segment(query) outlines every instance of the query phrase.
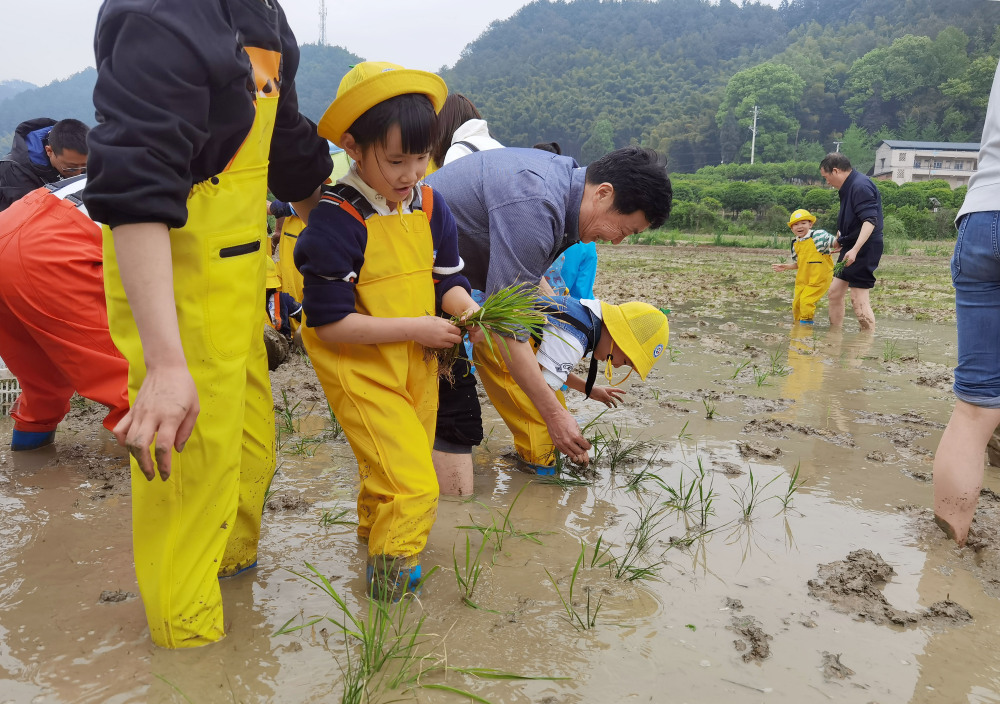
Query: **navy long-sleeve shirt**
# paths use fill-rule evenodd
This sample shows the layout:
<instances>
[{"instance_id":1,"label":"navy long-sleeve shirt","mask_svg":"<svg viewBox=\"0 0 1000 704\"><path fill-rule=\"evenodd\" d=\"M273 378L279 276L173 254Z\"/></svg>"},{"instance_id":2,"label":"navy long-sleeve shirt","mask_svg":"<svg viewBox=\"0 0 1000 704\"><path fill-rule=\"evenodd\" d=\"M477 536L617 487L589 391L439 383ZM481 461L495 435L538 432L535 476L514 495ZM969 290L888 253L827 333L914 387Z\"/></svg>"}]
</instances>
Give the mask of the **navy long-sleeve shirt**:
<instances>
[{"instance_id":1,"label":"navy long-sleeve shirt","mask_svg":"<svg viewBox=\"0 0 1000 704\"><path fill-rule=\"evenodd\" d=\"M883 232L883 217L881 196L873 180L853 169L839 189L840 205L837 226L841 246L846 250L852 248L857 241L863 223L871 222L875 227L868 241L881 240Z\"/></svg>"},{"instance_id":2,"label":"navy long-sleeve shirt","mask_svg":"<svg viewBox=\"0 0 1000 704\"><path fill-rule=\"evenodd\" d=\"M316 327L338 321L356 311L355 286L364 263L367 243L367 227L344 208L324 199L310 214L309 225L300 233L294 251L294 263L303 276L303 304L308 326ZM436 308L440 310L442 296L453 287L460 286L471 292L470 284L461 273L462 261L459 255L456 222L443 198L435 197L430 222L435 257L433 268Z\"/></svg>"}]
</instances>

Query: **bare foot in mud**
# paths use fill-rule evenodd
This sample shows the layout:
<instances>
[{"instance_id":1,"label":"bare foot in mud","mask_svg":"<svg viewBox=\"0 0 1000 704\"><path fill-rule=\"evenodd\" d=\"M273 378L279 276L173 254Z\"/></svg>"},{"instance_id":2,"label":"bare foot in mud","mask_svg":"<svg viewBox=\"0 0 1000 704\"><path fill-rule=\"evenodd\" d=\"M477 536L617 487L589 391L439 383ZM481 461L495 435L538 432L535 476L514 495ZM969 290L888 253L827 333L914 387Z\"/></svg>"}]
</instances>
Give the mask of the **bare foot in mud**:
<instances>
[{"instance_id":1,"label":"bare foot in mud","mask_svg":"<svg viewBox=\"0 0 1000 704\"><path fill-rule=\"evenodd\" d=\"M935 515L934 520L948 538L954 540L959 547L964 547L968 536L968 529L966 529L959 539L958 531L945 519L938 515Z\"/></svg>"}]
</instances>

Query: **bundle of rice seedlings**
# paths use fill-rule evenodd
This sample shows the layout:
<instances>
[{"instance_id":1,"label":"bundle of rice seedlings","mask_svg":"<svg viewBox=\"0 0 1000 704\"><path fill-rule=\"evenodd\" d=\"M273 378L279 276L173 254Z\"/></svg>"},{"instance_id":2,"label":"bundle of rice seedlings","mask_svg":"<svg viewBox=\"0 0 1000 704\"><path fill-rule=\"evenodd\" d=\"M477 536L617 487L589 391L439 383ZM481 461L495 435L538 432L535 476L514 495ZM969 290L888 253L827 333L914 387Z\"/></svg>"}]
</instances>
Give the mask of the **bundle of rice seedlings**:
<instances>
[{"instance_id":1,"label":"bundle of rice seedlings","mask_svg":"<svg viewBox=\"0 0 1000 704\"><path fill-rule=\"evenodd\" d=\"M540 336L547 318L538 305L539 292L537 287L523 284L514 284L492 294L484 301L480 309L463 321L459 316L450 317L450 322L465 331L471 331L478 328L485 333L485 342L495 359L498 354L493 336L497 336L502 345L507 348L506 337ZM451 380L451 367L462 354L464 343L460 342L453 347L429 350L432 356L438 360L438 375Z\"/></svg>"},{"instance_id":2,"label":"bundle of rice seedlings","mask_svg":"<svg viewBox=\"0 0 1000 704\"><path fill-rule=\"evenodd\" d=\"M835 277L842 273L845 267L846 267L846 263L842 261L835 263L833 270L833 274Z\"/></svg>"}]
</instances>

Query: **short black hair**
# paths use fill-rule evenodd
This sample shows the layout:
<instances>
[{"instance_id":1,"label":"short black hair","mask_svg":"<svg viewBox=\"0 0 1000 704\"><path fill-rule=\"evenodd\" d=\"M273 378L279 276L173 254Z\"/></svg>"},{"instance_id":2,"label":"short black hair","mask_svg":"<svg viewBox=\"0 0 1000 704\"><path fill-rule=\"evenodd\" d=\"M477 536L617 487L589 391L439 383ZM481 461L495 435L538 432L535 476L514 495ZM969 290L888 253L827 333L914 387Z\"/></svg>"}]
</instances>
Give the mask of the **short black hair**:
<instances>
[{"instance_id":1,"label":"short black hair","mask_svg":"<svg viewBox=\"0 0 1000 704\"><path fill-rule=\"evenodd\" d=\"M72 118L60 120L54 124L47 137L49 145L55 154L59 155L66 149L70 149L84 155L88 154L87 137L90 128L84 123Z\"/></svg>"},{"instance_id":2,"label":"short black hair","mask_svg":"<svg viewBox=\"0 0 1000 704\"><path fill-rule=\"evenodd\" d=\"M630 146L610 152L586 167L586 182L595 185L607 182L614 187L613 208L626 215L641 210L653 229L663 225L670 213L672 205L672 185L666 170L666 159L654 150L635 146Z\"/></svg>"},{"instance_id":3,"label":"short black hair","mask_svg":"<svg viewBox=\"0 0 1000 704\"><path fill-rule=\"evenodd\" d=\"M545 142L534 144L532 148L553 153L559 155L563 154L561 148L558 142L553 141L551 142Z\"/></svg>"},{"instance_id":4,"label":"short black hair","mask_svg":"<svg viewBox=\"0 0 1000 704\"><path fill-rule=\"evenodd\" d=\"M834 168L844 171L849 171L853 169L850 160L842 153L836 152L826 154L820 164L820 170L830 173Z\"/></svg>"},{"instance_id":5,"label":"short black hair","mask_svg":"<svg viewBox=\"0 0 1000 704\"><path fill-rule=\"evenodd\" d=\"M437 117L431 100L423 93L408 93L390 98L365 111L347 130L361 150L377 143L384 144L392 124L399 124L403 152L407 154L422 154L430 151L433 144Z\"/></svg>"}]
</instances>

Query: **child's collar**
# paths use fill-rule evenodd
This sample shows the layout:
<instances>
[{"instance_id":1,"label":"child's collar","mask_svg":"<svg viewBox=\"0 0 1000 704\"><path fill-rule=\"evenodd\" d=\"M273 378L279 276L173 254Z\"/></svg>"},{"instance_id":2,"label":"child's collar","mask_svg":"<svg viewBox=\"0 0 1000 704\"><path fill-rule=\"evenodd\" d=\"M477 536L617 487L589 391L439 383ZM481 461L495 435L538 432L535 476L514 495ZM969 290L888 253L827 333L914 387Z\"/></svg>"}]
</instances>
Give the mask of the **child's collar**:
<instances>
[{"instance_id":1,"label":"child's collar","mask_svg":"<svg viewBox=\"0 0 1000 704\"><path fill-rule=\"evenodd\" d=\"M397 212L401 214L409 214L411 211L410 207L415 197L415 189L412 189L407 198L397 204L396 210L390 210L384 197L366 183L357 171L357 162L351 165L350 171L337 182L352 186L364 196L379 215L389 215Z\"/></svg>"}]
</instances>

